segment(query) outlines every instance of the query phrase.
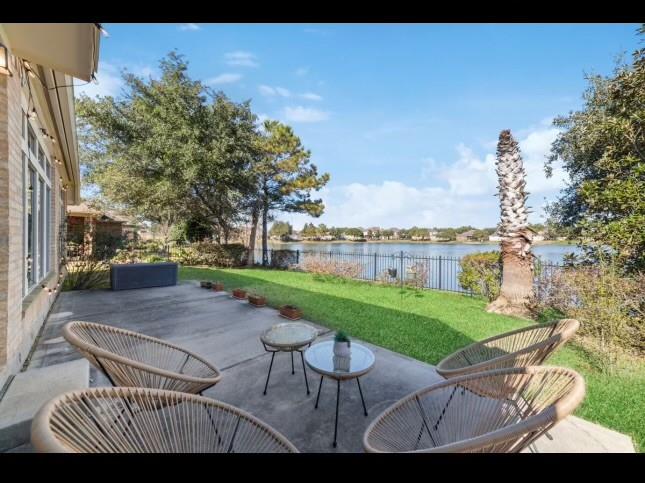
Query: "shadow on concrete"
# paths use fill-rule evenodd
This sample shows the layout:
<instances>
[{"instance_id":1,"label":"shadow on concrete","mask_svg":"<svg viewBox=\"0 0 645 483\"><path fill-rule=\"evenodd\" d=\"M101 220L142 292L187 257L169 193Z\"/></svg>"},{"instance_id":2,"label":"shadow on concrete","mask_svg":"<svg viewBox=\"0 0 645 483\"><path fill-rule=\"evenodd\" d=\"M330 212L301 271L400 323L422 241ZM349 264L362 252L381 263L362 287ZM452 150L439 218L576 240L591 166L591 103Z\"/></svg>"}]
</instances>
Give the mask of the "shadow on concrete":
<instances>
[{"instance_id":1,"label":"shadow on concrete","mask_svg":"<svg viewBox=\"0 0 645 483\"><path fill-rule=\"evenodd\" d=\"M322 324L333 330L343 329L352 336L366 340L396 352L405 353L411 357L434 365L449 354L475 341L439 318L412 313L403 308L400 310L359 301L352 298L327 294L265 280L241 273L216 270L204 270L200 273L210 279L223 281L227 291L239 288L257 292L266 297L269 305L276 308L284 304L296 304L303 310L305 319ZM421 296L416 290L402 289L401 304L414 304L417 297ZM320 277L317 281L323 283L344 284L343 280ZM348 285L346 290L350 291L352 287Z\"/></svg>"}]
</instances>

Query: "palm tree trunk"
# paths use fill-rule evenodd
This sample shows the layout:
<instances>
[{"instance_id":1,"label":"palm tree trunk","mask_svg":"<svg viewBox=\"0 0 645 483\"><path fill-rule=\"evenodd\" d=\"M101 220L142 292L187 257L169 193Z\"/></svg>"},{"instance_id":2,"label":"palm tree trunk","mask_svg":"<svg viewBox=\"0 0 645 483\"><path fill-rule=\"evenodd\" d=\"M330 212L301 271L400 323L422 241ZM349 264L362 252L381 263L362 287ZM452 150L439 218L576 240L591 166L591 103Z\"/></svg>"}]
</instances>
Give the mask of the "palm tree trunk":
<instances>
[{"instance_id":1,"label":"palm tree trunk","mask_svg":"<svg viewBox=\"0 0 645 483\"><path fill-rule=\"evenodd\" d=\"M531 252L532 233L528 226L528 211L525 204L528 195L525 191L526 175L518 145L508 129L501 132L498 143L496 169L499 179L499 190L501 217L498 231L502 238L501 246L502 270L502 283L499 297L487 307L486 311L526 317L530 315L528 304L533 293L533 266L534 258Z\"/></svg>"}]
</instances>

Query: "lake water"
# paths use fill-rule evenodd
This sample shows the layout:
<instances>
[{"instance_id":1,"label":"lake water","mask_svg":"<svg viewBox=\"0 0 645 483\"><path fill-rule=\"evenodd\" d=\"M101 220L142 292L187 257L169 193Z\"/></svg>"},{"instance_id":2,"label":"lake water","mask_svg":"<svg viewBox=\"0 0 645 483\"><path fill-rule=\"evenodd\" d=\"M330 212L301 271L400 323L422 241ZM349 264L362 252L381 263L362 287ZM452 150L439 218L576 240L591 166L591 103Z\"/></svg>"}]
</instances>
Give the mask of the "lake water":
<instances>
[{"instance_id":1,"label":"lake water","mask_svg":"<svg viewBox=\"0 0 645 483\"><path fill-rule=\"evenodd\" d=\"M277 249L285 249L305 251L338 252L351 253L389 255L398 255L403 251L405 256L434 257L442 256L459 258L471 253L485 251L499 250L499 244L487 243L477 244L471 243L463 244L413 243L399 242L395 243L363 242L337 242L333 243L319 242L299 243L295 242L283 243L271 241L270 248ZM579 250L576 245L562 244L539 244L532 247L533 254L545 261L553 263L561 263L564 255L573 252L578 254Z\"/></svg>"}]
</instances>

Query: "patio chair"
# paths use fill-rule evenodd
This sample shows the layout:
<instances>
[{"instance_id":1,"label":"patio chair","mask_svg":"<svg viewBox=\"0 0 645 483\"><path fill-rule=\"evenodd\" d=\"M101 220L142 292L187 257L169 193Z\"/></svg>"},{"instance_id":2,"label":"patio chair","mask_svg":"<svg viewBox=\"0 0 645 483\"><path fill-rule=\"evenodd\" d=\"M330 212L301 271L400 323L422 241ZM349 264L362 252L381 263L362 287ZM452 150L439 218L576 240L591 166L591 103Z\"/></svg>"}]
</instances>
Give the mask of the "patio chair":
<instances>
[{"instance_id":1,"label":"patio chair","mask_svg":"<svg viewBox=\"0 0 645 483\"><path fill-rule=\"evenodd\" d=\"M585 396L585 386L583 378L572 370L556 367L542 366L531 366L481 372L448 379L413 393L388 408L371 423L363 436L363 444L366 452L519 452L531 444L549 429L573 412ZM494 398L489 391L490 387L498 387ZM479 386L487 388L486 394L480 394Z\"/></svg>"},{"instance_id":2,"label":"patio chair","mask_svg":"<svg viewBox=\"0 0 645 483\"><path fill-rule=\"evenodd\" d=\"M78 321L66 323L63 329L63 337L97 368L103 372L114 386L142 387L200 394L217 383L222 377L218 369L200 357L187 350L162 340L131 331L101 324Z\"/></svg>"},{"instance_id":3,"label":"patio chair","mask_svg":"<svg viewBox=\"0 0 645 483\"><path fill-rule=\"evenodd\" d=\"M42 407L33 420L31 434L31 443L38 452L91 453L222 453L299 452L286 438L269 426L243 410L209 398L180 392L141 388L113 387L99 387L65 393L51 400Z\"/></svg>"},{"instance_id":4,"label":"patio chair","mask_svg":"<svg viewBox=\"0 0 645 483\"><path fill-rule=\"evenodd\" d=\"M579 322L574 319L565 319L547 324L536 324L489 338L472 344L444 358L436 367L436 371L445 378L450 378L487 370L512 367L519 367L542 364L550 355L573 336L579 327Z\"/></svg>"}]
</instances>

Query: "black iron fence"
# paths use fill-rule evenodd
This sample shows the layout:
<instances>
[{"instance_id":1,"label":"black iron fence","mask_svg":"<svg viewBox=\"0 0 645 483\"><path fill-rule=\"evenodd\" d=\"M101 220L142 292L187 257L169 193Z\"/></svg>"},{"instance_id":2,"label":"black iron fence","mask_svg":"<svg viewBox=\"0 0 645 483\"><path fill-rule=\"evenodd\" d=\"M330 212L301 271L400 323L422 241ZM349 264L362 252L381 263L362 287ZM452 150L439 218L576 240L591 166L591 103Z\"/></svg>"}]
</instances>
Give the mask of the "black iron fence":
<instances>
[{"instance_id":1,"label":"black iron fence","mask_svg":"<svg viewBox=\"0 0 645 483\"><path fill-rule=\"evenodd\" d=\"M459 281L459 275L462 271L461 258L448 256L418 256L401 251L388 254L355 252L277 249L268 249L267 254L267 265L276 268L288 268L321 273L330 273L367 281L375 281L394 285L398 284L422 288L472 294L470 289L462 287ZM117 255L114 261L118 263L126 263L134 261L157 261L161 259L168 259L186 264L202 264L208 261L194 262L194 257L186 256L189 248L195 253L200 252L198 245L184 244L186 245L170 245L141 248L130 248ZM537 286L546 287L558 272L563 269L562 265L537 258L535 265L534 279ZM260 266L263 261L262 249L255 249L254 254L255 263ZM245 254L240 260L229 260L224 266L238 266L245 263Z\"/></svg>"},{"instance_id":2,"label":"black iron fence","mask_svg":"<svg viewBox=\"0 0 645 483\"><path fill-rule=\"evenodd\" d=\"M268 249L268 266L286 268L287 266L307 271L309 269L325 271L320 265L326 263L331 266L326 270L334 270L357 279L404 285L412 285L417 287L471 294L470 290L462 287L459 282L459 275L461 271L461 258L448 256L421 256L409 254L402 251L389 254L331 251L293 250L280 250ZM549 280L563 266L536 258L535 269L535 279L536 285L545 279ZM262 264L262 249L255 251L255 264Z\"/></svg>"}]
</instances>

